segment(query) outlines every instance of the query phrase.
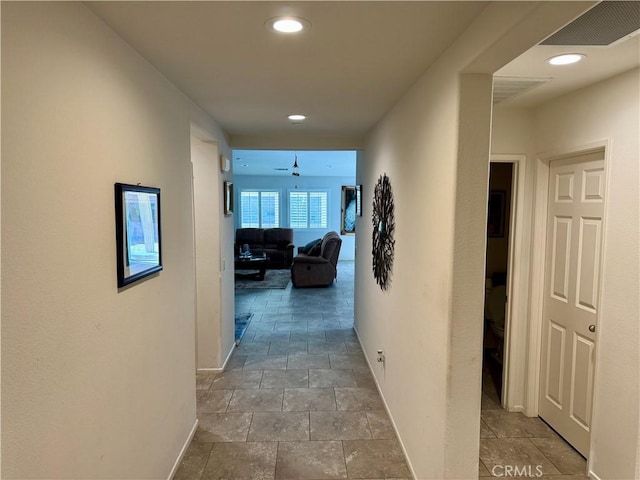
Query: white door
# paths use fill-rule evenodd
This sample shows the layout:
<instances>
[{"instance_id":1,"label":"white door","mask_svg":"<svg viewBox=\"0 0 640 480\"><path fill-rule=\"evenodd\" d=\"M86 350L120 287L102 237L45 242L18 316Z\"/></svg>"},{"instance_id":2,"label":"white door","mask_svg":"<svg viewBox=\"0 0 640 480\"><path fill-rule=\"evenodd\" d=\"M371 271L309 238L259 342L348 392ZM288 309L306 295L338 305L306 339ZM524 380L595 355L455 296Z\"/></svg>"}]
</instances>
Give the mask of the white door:
<instances>
[{"instance_id":1,"label":"white door","mask_svg":"<svg viewBox=\"0 0 640 480\"><path fill-rule=\"evenodd\" d=\"M551 162L550 167L542 341L540 399L540 416L586 457L589 452L598 310L601 243L605 192L604 151L597 152Z\"/></svg>"}]
</instances>

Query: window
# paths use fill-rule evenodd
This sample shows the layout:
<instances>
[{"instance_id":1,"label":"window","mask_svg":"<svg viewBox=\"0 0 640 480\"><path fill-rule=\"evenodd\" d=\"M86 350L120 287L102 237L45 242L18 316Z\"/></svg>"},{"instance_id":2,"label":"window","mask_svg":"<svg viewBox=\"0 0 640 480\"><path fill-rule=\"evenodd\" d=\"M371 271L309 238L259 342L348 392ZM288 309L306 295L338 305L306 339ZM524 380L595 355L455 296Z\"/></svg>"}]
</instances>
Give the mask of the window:
<instances>
[{"instance_id":1,"label":"window","mask_svg":"<svg viewBox=\"0 0 640 480\"><path fill-rule=\"evenodd\" d=\"M275 191L240 191L240 219L241 227L268 228L274 228L279 227L279 192Z\"/></svg>"},{"instance_id":2,"label":"window","mask_svg":"<svg viewBox=\"0 0 640 480\"><path fill-rule=\"evenodd\" d=\"M328 191L296 191L294 192L289 192L289 227L296 229L327 229L327 215Z\"/></svg>"}]
</instances>

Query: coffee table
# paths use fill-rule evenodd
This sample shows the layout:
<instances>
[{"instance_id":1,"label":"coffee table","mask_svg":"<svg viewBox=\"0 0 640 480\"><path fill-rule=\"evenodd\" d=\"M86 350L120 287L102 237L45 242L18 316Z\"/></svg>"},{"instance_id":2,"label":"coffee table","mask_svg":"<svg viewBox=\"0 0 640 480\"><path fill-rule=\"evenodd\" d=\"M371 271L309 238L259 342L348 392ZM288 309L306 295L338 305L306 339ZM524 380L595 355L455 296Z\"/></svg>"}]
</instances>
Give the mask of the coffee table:
<instances>
[{"instance_id":1,"label":"coffee table","mask_svg":"<svg viewBox=\"0 0 640 480\"><path fill-rule=\"evenodd\" d=\"M267 255L264 253L260 255L252 255L248 257L242 257L237 254L234 258L234 266L236 271L235 276L237 278L255 280L260 281L264 280L268 259ZM238 273L238 270L257 270L257 272L249 273Z\"/></svg>"}]
</instances>

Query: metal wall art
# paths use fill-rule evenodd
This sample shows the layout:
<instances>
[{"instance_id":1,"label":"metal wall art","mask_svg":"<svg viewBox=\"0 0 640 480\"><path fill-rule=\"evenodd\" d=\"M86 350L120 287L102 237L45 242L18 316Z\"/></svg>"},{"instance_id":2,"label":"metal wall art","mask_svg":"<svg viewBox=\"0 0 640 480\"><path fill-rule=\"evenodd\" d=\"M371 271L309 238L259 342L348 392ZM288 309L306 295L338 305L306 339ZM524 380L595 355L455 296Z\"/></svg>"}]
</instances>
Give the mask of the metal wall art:
<instances>
[{"instance_id":1,"label":"metal wall art","mask_svg":"<svg viewBox=\"0 0 640 480\"><path fill-rule=\"evenodd\" d=\"M372 223L373 227L372 240L373 273L377 283L383 291L388 290L390 283L390 278L392 271L395 241L393 237L395 229L394 204L391 186L388 176L384 173L380 177L374 189Z\"/></svg>"}]
</instances>

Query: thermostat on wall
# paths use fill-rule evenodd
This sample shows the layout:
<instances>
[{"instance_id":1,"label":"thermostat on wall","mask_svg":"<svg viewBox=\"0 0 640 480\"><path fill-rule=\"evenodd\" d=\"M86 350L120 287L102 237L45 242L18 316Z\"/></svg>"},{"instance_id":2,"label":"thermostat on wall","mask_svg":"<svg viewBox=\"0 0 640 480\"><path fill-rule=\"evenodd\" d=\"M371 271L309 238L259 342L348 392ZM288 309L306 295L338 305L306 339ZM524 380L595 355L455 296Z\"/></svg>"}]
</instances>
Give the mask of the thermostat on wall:
<instances>
[{"instance_id":1,"label":"thermostat on wall","mask_svg":"<svg viewBox=\"0 0 640 480\"><path fill-rule=\"evenodd\" d=\"M220 168L222 172L228 172L230 169L230 162L228 158L224 155L220 155Z\"/></svg>"}]
</instances>

